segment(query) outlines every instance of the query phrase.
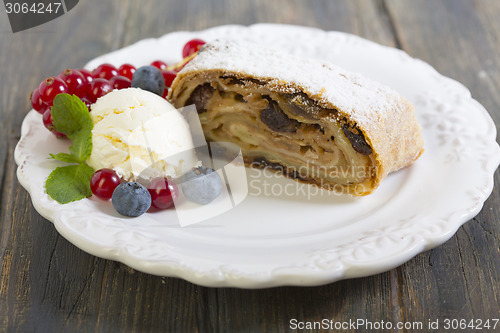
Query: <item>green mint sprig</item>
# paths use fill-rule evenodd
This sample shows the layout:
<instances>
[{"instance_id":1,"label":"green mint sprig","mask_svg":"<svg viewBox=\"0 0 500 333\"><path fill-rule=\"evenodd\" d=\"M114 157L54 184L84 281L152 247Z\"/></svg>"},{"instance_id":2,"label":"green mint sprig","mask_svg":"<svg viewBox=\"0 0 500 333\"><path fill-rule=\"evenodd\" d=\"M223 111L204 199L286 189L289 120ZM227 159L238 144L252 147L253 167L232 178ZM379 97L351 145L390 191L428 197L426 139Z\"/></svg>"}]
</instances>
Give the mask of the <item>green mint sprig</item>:
<instances>
[{"instance_id":1,"label":"green mint sprig","mask_svg":"<svg viewBox=\"0 0 500 333\"><path fill-rule=\"evenodd\" d=\"M93 125L89 112L84 102L82 102L78 96L63 93L55 96L51 112L54 127L57 131L63 133L73 142L69 149L69 153L50 154L50 158L72 164L67 166L59 167L53 170L47 179L45 185L48 195L59 203L64 204L82 199L91 196L90 181L94 170L84 162L89 158L92 150L92 137L91 133Z\"/></svg>"}]
</instances>

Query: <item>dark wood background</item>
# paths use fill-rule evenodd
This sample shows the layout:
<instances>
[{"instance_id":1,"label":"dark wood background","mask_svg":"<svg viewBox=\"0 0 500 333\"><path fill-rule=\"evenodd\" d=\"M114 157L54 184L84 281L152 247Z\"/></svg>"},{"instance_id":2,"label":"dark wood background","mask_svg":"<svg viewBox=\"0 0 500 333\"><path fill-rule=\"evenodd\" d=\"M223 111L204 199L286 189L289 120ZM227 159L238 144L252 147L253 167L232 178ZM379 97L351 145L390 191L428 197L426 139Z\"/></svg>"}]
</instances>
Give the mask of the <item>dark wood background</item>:
<instances>
[{"instance_id":1,"label":"dark wood background","mask_svg":"<svg viewBox=\"0 0 500 333\"><path fill-rule=\"evenodd\" d=\"M15 332L239 332L290 332L289 320L310 321L326 319L346 321L364 318L370 321L420 321L452 319L491 319L500 317L500 219L499 172L495 174L495 188L480 214L466 224L444 245L419 255L407 263L391 271L369 277L342 281L319 287L284 287L260 290L220 289L201 287L178 279L153 276L135 271L122 264L94 257L80 250L58 235L52 224L35 211L26 192L17 182L13 150L19 138L21 123L30 107L28 95L44 77L58 73L65 68L78 68L94 57L148 37L157 37L176 30L197 30L224 24L250 24L260 22L287 23L349 32L385 45L401 48L413 56L428 62L440 72L465 84L475 98L488 109L496 123L500 125L500 2L495 0L308 0L242 0L182 0L155 1L111 0L83 0L66 15L36 28L15 34L11 32L5 12L0 15L0 331Z\"/></svg>"}]
</instances>

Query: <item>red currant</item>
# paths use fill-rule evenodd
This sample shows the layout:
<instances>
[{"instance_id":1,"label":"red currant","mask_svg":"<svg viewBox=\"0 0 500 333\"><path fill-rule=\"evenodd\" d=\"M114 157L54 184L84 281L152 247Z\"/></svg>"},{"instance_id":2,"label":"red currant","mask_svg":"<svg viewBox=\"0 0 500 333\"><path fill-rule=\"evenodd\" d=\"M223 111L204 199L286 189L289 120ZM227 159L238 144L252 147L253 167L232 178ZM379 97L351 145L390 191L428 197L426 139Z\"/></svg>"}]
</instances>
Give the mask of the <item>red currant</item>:
<instances>
[{"instance_id":1,"label":"red currant","mask_svg":"<svg viewBox=\"0 0 500 333\"><path fill-rule=\"evenodd\" d=\"M117 69L113 65L106 63L99 66L95 69L92 72L92 76L95 78L103 78L108 80L112 78L114 76L118 75L118 73Z\"/></svg>"},{"instance_id":2,"label":"red currant","mask_svg":"<svg viewBox=\"0 0 500 333\"><path fill-rule=\"evenodd\" d=\"M43 102L41 98L39 93L39 89L37 88L32 92L31 97L30 97L33 108L38 112L43 115L49 106L44 103Z\"/></svg>"},{"instance_id":3,"label":"red currant","mask_svg":"<svg viewBox=\"0 0 500 333\"><path fill-rule=\"evenodd\" d=\"M147 188L151 195L152 207L159 209L165 209L170 208L173 204L178 195L178 189L175 183L171 178L166 178L160 177L152 180Z\"/></svg>"},{"instance_id":4,"label":"red currant","mask_svg":"<svg viewBox=\"0 0 500 333\"><path fill-rule=\"evenodd\" d=\"M84 68L78 70L85 78L88 84L89 83L93 80L92 72L86 69L82 69Z\"/></svg>"},{"instance_id":5,"label":"red currant","mask_svg":"<svg viewBox=\"0 0 500 333\"><path fill-rule=\"evenodd\" d=\"M44 103L50 106L53 105L53 100L55 96L61 93L68 93L68 87L65 82L61 79L57 77L49 77L43 81L40 85L38 89L39 91L40 97Z\"/></svg>"},{"instance_id":6,"label":"red currant","mask_svg":"<svg viewBox=\"0 0 500 333\"><path fill-rule=\"evenodd\" d=\"M68 93L77 95L79 97L85 96L85 91L87 83L87 80L83 74L77 70L66 69L57 76L64 81L68 87Z\"/></svg>"},{"instance_id":7,"label":"red currant","mask_svg":"<svg viewBox=\"0 0 500 333\"><path fill-rule=\"evenodd\" d=\"M162 70L162 74L164 78L166 87L170 87L177 74L177 72L170 70Z\"/></svg>"},{"instance_id":8,"label":"red currant","mask_svg":"<svg viewBox=\"0 0 500 333\"><path fill-rule=\"evenodd\" d=\"M182 51L182 57L185 58L201 49L201 48L206 42L200 39L192 39L185 44Z\"/></svg>"},{"instance_id":9,"label":"red currant","mask_svg":"<svg viewBox=\"0 0 500 333\"><path fill-rule=\"evenodd\" d=\"M131 87L131 80L126 77L118 75L119 76L115 76L109 80L110 84L112 85L114 89L122 89Z\"/></svg>"},{"instance_id":10,"label":"red currant","mask_svg":"<svg viewBox=\"0 0 500 333\"><path fill-rule=\"evenodd\" d=\"M66 137L66 135L55 130L55 126L53 125L53 121L50 108L46 110L43 115L43 123L45 127L57 137Z\"/></svg>"},{"instance_id":11,"label":"red currant","mask_svg":"<svg viewBox=\"0 0 500 333\"><path fill-rule=\"evenodd\" d=\"M103 96L109 92L113 90L113 87L109 81L105 79L101 78L96 78L87 86L86 97L91 103L95 103L98 98Z\"/></svg>"},{"instance_id":12,"label":"red currant","mask_svg":"<svg viewBox=\"0 0 500 333\"><path fill-rule=\"evenodd\" d=\"M133 65L129 64L122 64L118 69L118 75L120 75L126 77L131 80L132 80L134 74L136 69Z\"/></svg>"},{"instance_id":13,"label":"red currant","mask_svg":"<svg viewBox=\"0 0 500 333\"><path fill-rule=\"evenodd\" d=\"M106 200L112 199L111 198L114 190L121 182L120 178L114 170L104 168L106 169L101 169L95 172L91 178L90 185L92 193L101 199Z\"/></svg>"},{"instance_id":14,"label":"red currant","mask_svg":"<svg viewBox=\"0 0 500 333\"><path fill-rule=\"evenodd\" d=\"M151 66L153 66L161 70L163 70L167 68L168 66L165 62L158 60L151 62Z\"/></svg>"}]
</instances>

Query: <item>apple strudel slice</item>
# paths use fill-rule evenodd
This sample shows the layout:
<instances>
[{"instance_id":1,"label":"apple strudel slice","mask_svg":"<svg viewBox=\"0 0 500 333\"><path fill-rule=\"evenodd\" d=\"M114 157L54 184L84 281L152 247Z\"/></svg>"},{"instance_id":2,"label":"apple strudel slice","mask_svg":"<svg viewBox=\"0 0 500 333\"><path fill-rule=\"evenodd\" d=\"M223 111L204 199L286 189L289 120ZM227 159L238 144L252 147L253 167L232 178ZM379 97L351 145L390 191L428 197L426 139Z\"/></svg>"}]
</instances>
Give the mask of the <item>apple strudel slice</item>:
<instances>
[{"instance_id":1,"label":"apple strudel slice","mask_svg":"<svg viewBox=\"0 0 500 333\"><path fill-rule=\"evenodd\" d=\"M391 89L354 73L348 72L330 64L309 59L304 59L248 42L217 40L206 45L185 67L177 76L169 92L169 98L177 108L195 103L207 141L230 141L240 146L246 164L255 167L267 167L278 170L288 176L329 189L360 196L371 193L389 173L410 165L419 157L423 150L423 141L420 127L415 117L413 107L407 100Z\"/></svg>"}]
</instances>

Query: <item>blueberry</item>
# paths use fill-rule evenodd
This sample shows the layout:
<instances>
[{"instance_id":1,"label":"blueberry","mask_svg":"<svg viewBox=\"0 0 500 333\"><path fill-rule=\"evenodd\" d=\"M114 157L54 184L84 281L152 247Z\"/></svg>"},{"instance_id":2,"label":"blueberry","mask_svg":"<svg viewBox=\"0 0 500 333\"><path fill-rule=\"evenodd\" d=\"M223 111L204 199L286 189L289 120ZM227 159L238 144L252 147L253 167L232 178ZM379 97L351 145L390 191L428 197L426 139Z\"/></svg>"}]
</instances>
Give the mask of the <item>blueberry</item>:
<instances>
[{"instance_id":1,"label":"blueberry","mask_svg":"<svg viewBox=\"0 0 500 333\"><path fill-rule=\"evenodd\" d=\"M193 169L186 173L181 179L182 184L181 185L184 196L190 201L200 204L207 204L213 201L220 195L222 188L222 182L217 172L213 169L202 166Z\"/></svg>"},{"instance_id":2,"label":"blueberry","mask_svg":"<svg viewBox=\"0 0 500 333\"><path fill-rule=\"evenodd\" d=\"M153 66L144 66L137 68L132 78L131 87L141 88L141 89L149 91L158 95L162 96L165 88L165 83L164 78L160 70Z\"/></svg>"},{"instance_id":3,"label":"blueberry","mask_svg":"<svg viewBox=\"0 0 500 333\"><path fill-rule=\"evenodd\" d=\"M117 212L123 215L131 217L136 217L141 215L149 209L151 205L151 196L148 190L142 185L136 182L129 182L125 183L122 183L116 187L112 195L112 203Z\"/></svg>"}]
</instances>

